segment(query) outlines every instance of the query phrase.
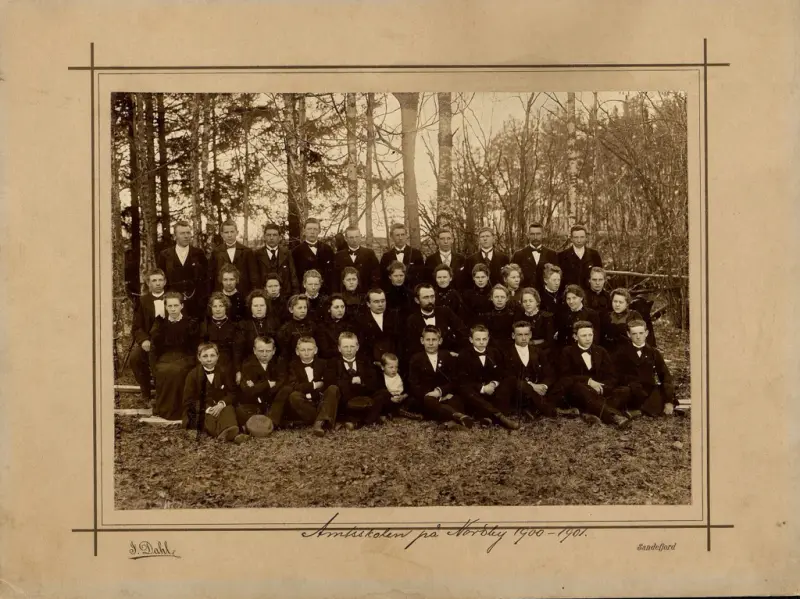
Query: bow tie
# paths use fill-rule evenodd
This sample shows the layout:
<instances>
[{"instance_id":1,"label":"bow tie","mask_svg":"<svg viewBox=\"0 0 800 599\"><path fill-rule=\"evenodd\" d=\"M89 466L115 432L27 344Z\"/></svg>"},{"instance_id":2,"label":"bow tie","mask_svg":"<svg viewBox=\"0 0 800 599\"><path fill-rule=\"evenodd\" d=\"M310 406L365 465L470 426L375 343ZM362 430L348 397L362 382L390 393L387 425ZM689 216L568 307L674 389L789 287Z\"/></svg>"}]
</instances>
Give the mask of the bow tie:
<instances>
[{"instance_id":1,"label":"bow tie","mask_svg":"<svg viewBox=\"0 0 800 599\"><path fill-rule=\"evenodd\" d=\"M531 247L532 251L541 253L541 246L537 247Z\"/></svg>"},{"instance_id":2,"label":"bow tie","mask_svg":"<svg viewBox=\"0 0 800 599\"><path fill-rule=\"evenodd\" d=\"M581 352L583 354L591 354L590 349L582 349Z\"/></svg>"},{"instance_id":3,"label":"bow tie","mask_svg":"<svg viewBox=\"0 0 800 599\"><path fill-rule=\"evenodd\" d=\"M308 242L306 242L309 247L317 247L317 242L312 243L307 241Z\"/></svg>"}]
</instances>

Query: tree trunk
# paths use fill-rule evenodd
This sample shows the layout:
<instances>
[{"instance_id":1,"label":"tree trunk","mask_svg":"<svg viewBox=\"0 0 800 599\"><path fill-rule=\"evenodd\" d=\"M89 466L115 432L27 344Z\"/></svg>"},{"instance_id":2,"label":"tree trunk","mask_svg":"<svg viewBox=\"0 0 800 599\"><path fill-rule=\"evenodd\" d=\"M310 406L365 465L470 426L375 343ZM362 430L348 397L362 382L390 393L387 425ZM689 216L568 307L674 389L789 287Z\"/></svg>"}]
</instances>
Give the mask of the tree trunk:
<instances>
[{"instance_id":1,"label":"tree trunk","mask_svg":"<svg viewBox=\"0 0 800 599\"><path fill-rule=\"evenodd\" d=\"M301 235L302 219L302 187L301 180L302 164L300 155L305 153L299 151L300 147L298 136L298 94L282 94L284 103L284 116L283 120L284 136L284 142L287 164L287 210L290 239L299 239Z\"/></svg>"},{"instance_id":2,"label":"tree trunk","mask_svg":"<svg viewBox=\"0 0 800 599\"><path fill-rule=\"evenodd\" d=\"M201 144L201 192L203 200L203 211L206 216L207 222L207 230L212 237L220 232L217 227L216 218L216 214L212 207L212 186L210 181L209 162L210 125L211 117L211 107L209 94L202 94L202 124L200 144ZM214 241L213 237L206 241L213 247Z\"/></svg>"},{"instance_id":3,"label":"tree trunk","mask_svg":"<svg viewBox=\"0 0 800 599\"><path fill-rule=\"evenodd\" d=\"M169 184L167 160L166 133L164 98L164 93L157 93L156 98L157 128L159 161L159 186L162 239L162 246L166 247L171 244L171 221L169 199Z\"/></svg>"},{"instance_id":4,"label":"tree trunk","mask_svg":"<svg viewBox=\"0 0 800 599\"><path fill-rule=\"evenodd\" d=\"M309 206L307 188L307 169L309 148L306 129L306 98L304 94L300 94L297 99L297 128L297 133L299 140L298 171L299 169L299 196L298 200L301 223L301 227L305 222L309 215ZM300 240L300 231L298 228L297 235L290 238Z\"/></svg>"},{"instance_id":5,"label":"tree trunk","mask_svg":"<svg viewBox=\"0 0 800 599\"><path fill-rule=\"evenodd\" d=\"M191 137L190 141L191 147L190 151L191 169L191 192L193 211L192 216L195 239L199 238L201 234L202 224L202 199L200 193L200 182L199 178L200 160L200 155L199 138L201 101L199 95L192 94L190 103L191 109Z\"/></svg>"},{"instance_id":6,"label":"tree trunk","mask_svg":"<svg viewBox=\"0 0 800 599\"><path fill-rule=\"evenodd\" d=\"M570 227L576 223L578 211L577 201L577 184L578 162L576 147L575 95L574 92L569 92L567 102L567 131L568 169L568 208L567 213Z\"/></svg>"},{"instance_id":7,"label":"tree trunk","mask_svg":"<svg viewBox=\"0 0 800 599\"><path fill-rule=\"evenodd\" d=\"M455 210L452 199L452 99L451 93L438 93L438 103L439 121L438 132L439 164L437 182L437 199L439 220L450 224L455 217Z\"/></svg>"},{"instance_id":8,"label":"tree trunk","mask_svg":"<svg viewBox=\"0 0 800 599\"><path fill-rule=\"evenodd\" d=\"M212 178L212 202L216 211L217 220L221 231L222 224L225 219L223 215L219 186L218 167L218 150L217 146L218 134L218 127L216 109L216 95L212 100L211 116L212 132L211 148L213 173Z\"/></svg>"},{"instance_id":9,"label":"tree trunk","mask_svg":"<svg viewBox=\"0 0 800 599\"><path fill-rule=\"evenodd\" d=\"M390 235L390 231L386 206L384 188L384 184L379 161L377 151L374 155L374 160L376 169L376 173L378 177L379 192L380 196L385 232L386 239L389 240Z\"/></svg>"},{"instance_id":10,"label":"tree trunk","mask_svg":"<svg viewBox=\"0 0 800 599\"><path fill-rule=\"evenodd\" d=\"M128 125L129 159L129 188L131 199L131 259L128 271L130 275L130 291L137 294L141 294L141 278L140 274L141 256L141 225L139 195L139 180L140 176L138 152L136 138L136 109L135 94L126 94L129 118Z\"/></svg>"},{"instance_id":11,"label":"tree trunk","mask_svg":"<svg viewBox=\"0 0 800 599\"><path fill-rule=\"evenodd\" d=\"M115 356L119 355L119 345L118 341L123 334L124 326L129 321L124 315L123 307L128 305L125 290L125 245L122 234L121 206L119 176L119 158L116 147L115 119L112 114L111 149L111 209L112 231L112 289L114 312L114 350ZM119 374L116 370L119 361L115 358L115 375Z\"/></svg>"},{"instance_id":12,"label":"tree trunk","mask_svg":"<svg viewBox=\"0 0 800 599\"><path fill-rule=\"evenodd\" d=\"M154 146L150 137L154 131L151 123L148 127L147 116L153 117L152 104L152 98L148 99L149 94L137 93L135 98L136 114L135 123L138 167L140 175L135 182L138 188L140 202L142 206L144 241L143 247L144 253L141 267L144 273L155 265L155 254L157 239L157 217L156 202Z\"/></svg>"},{"instance_id":13,"label":"tree trunk","mask_svg":"<svg viewBox=\"0 0 800 599\"><path fill-rule=\"evenodd\" d=\"M598 151L599 147L598 136L598 93L593 91L593 103L590 115L592 135L592 167L590 179L590 207L586 224L590 230L594 230L593 222L598 201L598 181L599 179L597 171L599 167L598 160Z\"/></svg>"},{"instance_id":14,"label":"tree trunk","mask_svg":"<svg viewBox=\"0 0 800 599\"><path fill-rule=\"evenodd\" d=\"M394 93L400 105L401 111L403 175L404 183L404 204L406 225L409 231L410 243L416 247L420 246L421 239L419 223L419 211L415 172L415 152L417 117L417 112L419 101L419 93Z\"/></svg>"},{"instance_id":15,"label":"tree trunk","mask_svg":"<svg viewBox=\"0 0 800 599\"><path fill-rule=\"evenodd\" d=\"M367 137L365 173L365 195L366 199L365 214L366 242L368 246L372 247L374 242L373 225L372 219L373 199L372 163L373 159L375 142L375 132L373 112L374 100L374 93L368 93L366 99L366 121Z\"/></svg>"},{"instance_id":16,"label":"tree trunk","mask_svg":"<svg viewBox=\"0 0 800 599\"><path fill-rule=\"evenodd\" d=\"M348 220L350 226L358 226L359 217L358 212L358 190L357 167L358 159L356 145L356 97L354 93L345 93L346 113L347 149L347 163L348 197L347 201L348 207Z\"/></svg>"},{"instance_id":17,"label":"tree trunk","mask_svg":"<svg viewBox=\"0 0 800 599\"><path fill-rule=\"evenodd\" d=\"M249 242L249 183L249 134L252 121L249 113L245 113L243 117L244 131L244 143L245 147L244 154L243 185L243 241L245 245Z\"/></svg>"}]
</instances>

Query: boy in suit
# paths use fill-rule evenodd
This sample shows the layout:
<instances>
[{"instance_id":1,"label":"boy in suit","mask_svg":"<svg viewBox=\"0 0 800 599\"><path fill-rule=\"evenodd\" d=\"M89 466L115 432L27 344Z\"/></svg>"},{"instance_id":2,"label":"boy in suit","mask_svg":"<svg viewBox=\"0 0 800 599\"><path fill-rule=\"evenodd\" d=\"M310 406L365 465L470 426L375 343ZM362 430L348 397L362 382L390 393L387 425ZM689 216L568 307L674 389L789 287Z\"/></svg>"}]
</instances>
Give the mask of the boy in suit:
<instances>
[{"instance_id":1,"label":"boy in suit","mask_svg":"<svg viewBox=\"0 0 800 599\"><path fill-rule=\"evenodd\" d=\"M590 271L589 284L589 289L586 294L585 303L588 308L594 310L598 315L601 321L611 310L611 297L608 291L604 289L606 281L606 271L601 267L592 267Z\"/></svg>"},{"instance_id":2,"label":"boy in suit","mask_svg":"<svg viewBox=\"0 0 800 599\"><path fill-rule=\"evenodd\" d=\"M285 394L287 398L285 404L281 405L276 401L269 413L275 426L281 426L286 411L292 419L298 419L308 424L313 423L312 432L315 436L321 437L334 426L340 397L340 391L333 381L326 376L329 372L326 361L316 357L317 347L315 340L310 337L301 337L297 344L295 352L296 356L289 364Z\"/></svg>"},{"instance_id":3,"label":"boy in suit","mask_svg":"<svg viewBox=\"0 0 800 599\"><path fill-rule=\"evenodd\" d=\"M373 363L357 355L359 348L357 336L350 332L342 332L339 336L338 343L339 357L328 361L328 379L340 389L339 418L348 431L362 425L371 425L378 421L383 408L383 395L378 393L379 386L377 373Z\"/></svg>"},{"instance_id":4,"label":"boy in suit","mask_svg":"<svg viewBox=\"0 0 800 599\"><path fill-rule=\"evenodd\" d=\"M440 350L441 334L435 326L426 326L420 339L424 351L414 354L409 367L409 379L411 396L416 399L421 398L421 403L428 416L442 423L449 430L463 430L474 426L474 420L464 413L464 404L457 395L456 383L459 375L456 359L447 352Z\"/></svg>"},{"instance_id":5,"label":"boy in suit","mask_svg":"<svg viewBox=\"0 0 800 599\"><path fill-rule=\"evenodd\" d=\"M291 251L297 278L302 280L306 271L314 269L321 273L322 277L323 290L328 293L337 290L333 283L334 270L333 265L335 252L332 247L319 241L319 236L321 228L319 220L315 218L308 218L304 230L304 240Z\"/></svg>"},{"instance_id":6,"label":"boy in suit","mask_svg":"<svg viewBox=\"0 0 800 599\"><path fill-rule=\"evenodd\" d=\"M209 261L209 291L215 291L224 290L221 283L221 269L226 266L233 266L239 274L238 288L241 295L246 296L256 285L258 277L258 271L253 252L250 248L237 241L238 228L235 222L229 219L223 223L221 236L224 242L216 246L212 251Z\"/></svg>"},{"instance_id":7,"label":"boy in suit","mask_svg":"<svg viewBox=\"0 0 800 599\"><path fill-rule=\"evenodd\" d=\"M575 284L587 289L591 267L603 267L603 263L599 253L594 249L586 246L587 236L586 228L582 225L576 225L570 228L571 246L559 253L558 258L559 265L563 271L563 285Z\"/></svg>"},{"instance_id":8,"label":"boy in suit","mask_svg":"<svg viewBox=\"0 0 800 599\"><path fill-rule=\"evenodd\" d=\"M186 220L180 220L173 226L173 232L177 245L163 250L158 254L157 267L163 271L167 281L166 291L174 291L182 294L184 301L184 314L196 319L202 319L207 302L208 292L208 263L205 253L199 248L190 245L192 238L192 228Z\"/></svg>"},{"instance_id":9,"label":"boy in suit","mask_svg":"<svg viewBox=\"0 0 800 599\"><path fill-rule=\"evenodd\" d=\"M631 342L620 347L616 355L616 362L620 378L620 384L627 386L630 391L630 398L628 405L630 415L635 417L643 413L653 417L661 414L672 415L675 405L673 378L660 351L646 343L648 330L644 320L636 319L628 322L628 334Z\"/></svg>"},{"instance_id":10,"label":"boy in suit","mask_svg":"<svg viewBox=\"0 0 800 599\"><path fill-rule=\"evenodd\" d=\"M514 381L506 375L500 350L489 347L489 331L484 325L477 325L471 328L470 337L471 347L458 355L458 365L460 374L459 394L470 412L490 426L496 421L506 428L516 430L520 425L506 416L511 410L510 400L514 390Z\"/></svg>"},{"instance_id":11,"label":"boy in suit","mask_svg":"<svg viewBox=\"0 0 800 599\"><path fill-rule=\"evenodd\" d=\"M223 441L233 441L242 442L248 437L240 434L234 404L236 387L231 372L218 366L219 353L216 345L212 343L203 343L198 346L197 355L199 363L186 377L183 393L183 424L186 429L204 431L213 437Z\"/></svg>"},{"instance_id":12,"label":"boy in suit","mask_svg":"<svg viewBox=\"0 0 800 599\"><path fill-rule=\"evenodd\" d=\"M488 265L490 273L490 285L502 284L503 280L501 269L510 262L508 255L501 252L494 246L494 234L491 228L485 227L479 231L479 251L469 256L467 260L467 267L470 273L476 264L481 263Z\"/></svg>"},{"instance_id":13,"label":"boy in suit","mask_svg":"<svg viewBox=\"0 0 800 599\"><path fill-rule=\"evenodd\" d=\"M626 402L625 391L616 389L618 379L611 358L605 349L593 343L594 331L592 323L585 321L579 321L573 326L575 343L563 348L560 357L560 375L559 384L569 402L574 404L583 412L582 416L590 423L600 423L612 424L620 428L629 428L631 421L620 412Z\"/></svg>"},{"instance_id":14,"label":"boy in suit","mask_svg":"<svg viewBox=\"0 0 800 599\"><path fill-rule=\"evenodd\" d=\"M553 250L542 245L544 237L542 224L537 222L529 225L528 232L529 245L514 253L511 262L519 265L522 269L524 285L533 287L539 291L543 288L544 265L548 263L558 264L558 254Z\"/></svg>"},{"instance_id":15,"label":"boy in suit","mask_svg":"<svg viewBox=\"0 0 800 599\"><path fill-rule=\"evenodd\" d=\"M406 278L409 288L413 288L424 279L424 258L421 252L407 244L407 233L405 225L401 223L394 223L390 230L390 235L393 245L380 258L381 287L386 290L390 284L390 274L388 268L393 262L400 262L406 267Z\"/></svg>"},{"instance_id":16,"label":"boy in suit","mask_svg":"<svg viewBox=\"0 0 800 599\"><path fill-rule=\"evenodd\" d=\"M141 391L141 397L149 403L152 389L151 381L152 375L151 361L153 357L150 333L157 318L165 319L164 290L166 279L163 271L159 269L152 269L147 276L147 283L149 292L141 296L134 312L132 327L132 333L135 343L130 355L130 362L132 371Z\"/></svg>"},{"instance_id":17,"label":"boy in suit","mask_svg":"<svg viewBox=\"0 0 800 599\"><path fill-rule=\"evenodd\" d=\"M351 266L357 269L359 273L359 279L362 290L379 287L381 278L379 262L373 250L361 246L361 233L357 226L349 226L345 232L347 247L336 253L334 259L334 267L336 286L336 291L341 291L342 272L346 266Z\"/></svg>"},{"instance_id":18,"label":"boy in suit","mask_svg":"<svg viewBox=\"0 0 800 599\"><path fill-rule=\"evenodd\" d=\"M285 404L286 392L282 398L277 397L285 387L286 377L286 371L285 364L275 356L276 352L276 346L274 340L270 337L256 337L253 346L253 353L243 362L240 389L240 396L235 403L235 410L239 426L244 427L251 416L267 413L279 401Z\"/></svg>"},{"instance_id":19,"label":"boy in suit","mask_svg":"<svg viewBox=\"0 0 800 599\"><path fill-rule=\"evenodd\" d=\"M256 252L255 256L258 267L258 275L257 288L265 288L267 273L277 273L280 279L281 288L285 293L294 294L299 291L298 280L293 259L288 249L280 245L281 236L279 226L269 223L264 228L265 246Z\"/></svg>"},{"instance_id":20,"label":"boy in suit","mask_svg":"<svg viewBox=\"0 0 800 599\"><path fill-rule=\"evenodd\" d=\"M238 322L242 320L246 317L246 303L245 296L238 289L240 278L240 274L237 268L232 264L225 264L220 268L218 278L221 285L221 291L227 298L231 305L229 312L230 319L234 322Z\"/></svg>"},{"instance_id":21,"label":"boy in suit","mask_svg":"<svg viewBox=\"0 0 800 599\"><path fill-rule=\"evenodd\" d=\"M438 251L433 253L426 257L425 262L425 266L430 282L434 281L433 269L437 266L441 264L449 266L452 272L453 284L454 288L460 291L466 289L471 282L471 271L467 269L467 260L465 256L452 250L454 239L452 231L448 229L441 229L437 236L437 241Z\"/></svg>"},{"instance_id":22,"label":"boy in suit","mask_svg":"<svg viewBox=\"0 0 800 599\"><path fill-rule=\"evenodd\" d=\"M425 326L434 326L440 331L442 338L441 346L443 350L456 354L464 347L468 333L467 328L458 316L450 308L436 306L436 296L433 285L426 283L418 284L415 290L415 302L418 309L409 314L405 321L406 337L405 347L412 351L416 350L417 342Z\"/></svg>"}]
</instances>

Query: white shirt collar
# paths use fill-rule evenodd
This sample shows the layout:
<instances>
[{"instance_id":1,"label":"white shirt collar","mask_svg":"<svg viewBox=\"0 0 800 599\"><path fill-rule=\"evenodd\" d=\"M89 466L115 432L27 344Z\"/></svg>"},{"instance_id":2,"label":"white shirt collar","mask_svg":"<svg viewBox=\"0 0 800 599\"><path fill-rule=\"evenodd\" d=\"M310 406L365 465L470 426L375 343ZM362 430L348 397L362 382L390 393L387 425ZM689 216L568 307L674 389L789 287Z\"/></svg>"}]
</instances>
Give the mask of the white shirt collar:
<instances>
[{"instance_id":1,"label":"white shirt collar","mask_svg":"<svg viewBox=\"0 0 800 599\"><path fill-rule=\"evenodd\" d=\"M643 349L646 345L647 344L643 344L640 346L635 345L637 344L633 344L633 347L638 350L639 350Z\"/></svg>"},{"instance_id":2,"label":"white shirt collar","mask_svg":"<svg viewBox=\"0 0 800 599\"><path fill-rule=\"evenodd\" d=\"M183 316L183 314L181 313L178 318L173 320L172 318L168 316L167 319L171 322L178 322L182 320Z\"/></svg>"},{"instance_id":3,"label":"white shirt collar","mask_svg":"<svg viewBox=\"0 0 800 599\"><path fill-rule=\"evenodd\" d=\"M438 351L436 354L432 354L425 352L428 359L435 371L437 366L439 358L438 353Z\"/></svg>"},{"instance_id":4,"label":"white shirt collar","mask_svg":"<svg viewBox=\"0 0 800 599\"><path fill-rule=\"evenodd\" d=\"M582 258L585 252L586 248L585 246L581 248L578 248L573 245L573 250L574 252L577 256Z\"/></svg>"}]
</instances>

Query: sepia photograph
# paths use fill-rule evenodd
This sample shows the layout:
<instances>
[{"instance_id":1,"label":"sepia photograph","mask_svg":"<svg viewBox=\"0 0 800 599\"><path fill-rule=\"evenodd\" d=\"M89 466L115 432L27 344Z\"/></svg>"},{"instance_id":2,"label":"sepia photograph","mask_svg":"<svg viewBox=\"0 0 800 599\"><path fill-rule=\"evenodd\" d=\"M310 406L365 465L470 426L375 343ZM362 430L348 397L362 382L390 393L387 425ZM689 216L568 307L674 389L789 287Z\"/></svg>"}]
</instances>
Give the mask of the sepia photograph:
<instances>
[{"instance_id":1,"label":"sepia photograph","mask_svg":"<svg viewBox=\"0 0 800 599\"><path fill-rule=\"evenodd\" d=\"M111 120L110 195L113 285L114 436L114 505L117 510L242 508L631 505L687 505L692 503L687 108L685 91L572 91L564 92L110 93Z\"/></svg>"}]
</instances>

